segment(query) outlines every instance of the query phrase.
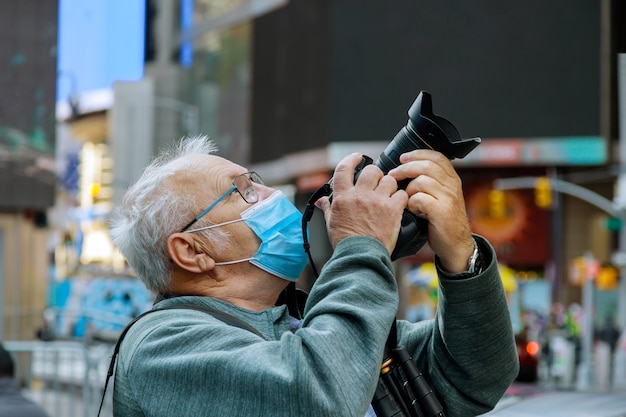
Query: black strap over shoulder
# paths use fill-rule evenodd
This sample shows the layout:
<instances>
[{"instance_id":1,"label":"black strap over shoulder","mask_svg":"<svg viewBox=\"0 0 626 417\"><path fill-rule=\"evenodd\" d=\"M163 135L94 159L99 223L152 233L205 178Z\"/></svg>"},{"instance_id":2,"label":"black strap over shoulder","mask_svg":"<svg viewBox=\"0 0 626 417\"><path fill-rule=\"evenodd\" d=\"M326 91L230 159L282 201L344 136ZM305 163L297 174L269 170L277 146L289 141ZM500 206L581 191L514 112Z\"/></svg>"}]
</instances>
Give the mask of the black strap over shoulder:
<instances>
[{"instance_id":1,"label":"black strap over shoulder","mask_svg":"<svg viewBox=\"0 0 626 417\"><path fill-rule=\"evenodd\" d=\"M186 303L184 304L177 304L147 311L136 317L130 322L126 326L121 333L115 345L111 360L109 366L105 383L102 397L97 416L100 416L110 379L114 372L116 360L120 349L121 343L129 330L135 323L147 315L160 311L179 309L186 309L200 311L211 315L217 319L229 325L249 331L264 339L263 335L256 329L244 321L236 317L215 309L205 306Z\"/></svg>"},{"instance_id":2,"label":"black strap over shoulder","mask_svg":"<svg viewBox=\"0 0 626 417\"><path fill-rule=\"evenodd\" d=\"M287 306L290 316L302 321L304 314L304 310L308 296L308 292L296 287L296 282L290 282L280 295L277 301L276 305L280 305L284 304Z\"/></svg>"}]
</instances>

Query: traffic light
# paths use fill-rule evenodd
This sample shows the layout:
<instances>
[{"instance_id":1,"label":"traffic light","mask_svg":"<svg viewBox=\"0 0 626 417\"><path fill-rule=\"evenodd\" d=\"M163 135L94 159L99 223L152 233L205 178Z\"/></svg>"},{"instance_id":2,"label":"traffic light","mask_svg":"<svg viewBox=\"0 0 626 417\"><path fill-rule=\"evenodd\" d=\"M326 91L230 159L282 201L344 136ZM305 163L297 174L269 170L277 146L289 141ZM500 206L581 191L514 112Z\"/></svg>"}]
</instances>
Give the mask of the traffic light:
<instances>
[{"instance_id":1,"label":"traffic light","mask_svg":"<svg viewBox=\"0 0 626 417\"><path fill-rule=\"evenodd\" d=\"M606 229L612 232L617 232L621 230L622 226L622 220L618 217L608 217L605 222L605 225Z\"/></svg>"},{"instance_id":2,"label":"traffic light","mask_svg":"<svg viewBox=\"0 0 626 417\"><path fill-rule=\"evenodd\" d=\"M618 269L612 266L603 266L600 270L599 274L596 278L596 287L600 290L606 291L610 291L614 290L618 287L619 277L619 273Z\"/></svg>"},{"instance_id":3,"label":"traffic light","mask_svg":"<svg viewBox=\"0 0 626 417\"><path fill-rule=\"evenodd\" d=\"M551 186L550 179L546 177L539 177L535 182L535 203L539 208L547 209L551 208L552 204L552 191Z\"/></svg>"},{"instance_id":4,"label":"traffic light","mask_svg":"<svg viewBox=\"0 0 626 417\"><path fill-rule=\"evenodd\" d=\"M489 211L490 217L498 219L506 217L506 200L505 195L503 190L493 189L489 191L488 197L489 207Z\"/></svg>"}]
</instances>

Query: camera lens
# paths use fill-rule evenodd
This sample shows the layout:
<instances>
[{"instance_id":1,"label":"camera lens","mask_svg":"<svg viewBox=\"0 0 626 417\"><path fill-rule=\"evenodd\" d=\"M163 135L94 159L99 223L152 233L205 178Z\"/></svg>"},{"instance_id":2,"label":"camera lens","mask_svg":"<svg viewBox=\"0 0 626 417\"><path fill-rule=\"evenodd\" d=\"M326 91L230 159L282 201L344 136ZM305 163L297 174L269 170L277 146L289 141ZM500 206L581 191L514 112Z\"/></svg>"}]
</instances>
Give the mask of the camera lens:
<instances>
[{"instance_id":1,"label":"camera lens","mask_svg":"<svg viewBox=\"0 0 626 417\"><path fill-rule=\"evenodd\" d=\"M418 135L410 131L406 125L399 131L383 152L375 163L385 174L394 168L400 165L399 159L401 154L407 152L417 149L428 149L429 147L420 139Z\"/></svg>"},{"instance_id":2,"label":"camera lens","mask_svg":"<svg viewBox=\"0 0 626 417\"><path fill-rule=\"evenodd\" d=\"M432 110L432 98L428 92L422 90L408 111L409 119L406 126L401 129L379 157L375 163L385 174L390 170L400 165L399 159L401 154L418 149L432 149L440 152L450 159L463 158L480 143L481 138L462 139L454 125L444 118L434 114Z\"/></svg>"}]
</instances>

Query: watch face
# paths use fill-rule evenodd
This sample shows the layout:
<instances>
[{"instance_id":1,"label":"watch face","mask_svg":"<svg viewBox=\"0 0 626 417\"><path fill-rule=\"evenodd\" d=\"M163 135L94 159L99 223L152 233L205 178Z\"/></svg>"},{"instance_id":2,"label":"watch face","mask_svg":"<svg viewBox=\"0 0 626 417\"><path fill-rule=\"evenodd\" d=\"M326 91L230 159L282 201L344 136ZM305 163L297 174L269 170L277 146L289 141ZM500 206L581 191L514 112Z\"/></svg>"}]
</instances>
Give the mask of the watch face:
<instances>
[{"instance_id":1,"label":"watch face","mask_svg":"<svg viewBox=\"0 0 626 417\"><path fill-rule=\"evenodd\" d=\"M470 258L468 266L467 273L477 274L483 271L483 258L481 254L477 243L475 239L474 240L475 249Z\"/></svg>"},{"instance_id":2,"label":"watch face","mask_svg":"<svg viewBox=\"0 0 626 417\"><path fill-rule=\"evenodd\" d=\"M483 259L482 255L479 252L476 259L472 273L473 272L477 274L480 273L484 270Z\"/></svg>"}]
</instances>

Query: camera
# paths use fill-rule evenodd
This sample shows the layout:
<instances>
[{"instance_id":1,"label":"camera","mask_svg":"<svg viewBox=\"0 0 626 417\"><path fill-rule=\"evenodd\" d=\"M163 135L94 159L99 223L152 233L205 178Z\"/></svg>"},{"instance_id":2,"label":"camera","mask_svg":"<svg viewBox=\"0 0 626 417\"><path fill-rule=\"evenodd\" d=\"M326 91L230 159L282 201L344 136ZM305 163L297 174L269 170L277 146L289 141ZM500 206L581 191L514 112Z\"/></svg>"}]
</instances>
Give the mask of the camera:
<instances>
[{"instance_id":1,"label":"camera","mask_svg":"<svg viewBox=\"0 0 626 417\"><path fill-rule=\"evenodd\" d=\"M454 125L446 119L433 113L431 95L425 91L421 91L409 109L408 114L409 118L407 124L400 130L374 163L386 174L392 169L400 165L399 159L401 154L418 149L430 149L440 152L449 159L463 158L480 144L481 138L463 139ZM401 227L397 244L391 256L392 260L414 255L427 241L427 220L405 210L401 223ZM365 157L355 171L355 181L363 167L373 162L370 157ZM411 179L407 179L398 184L401 189L405 189Z\"/></svg>"},{"instance_id":2,"label":"camera","mask_svg":"<svg viewBox=\"0 0 626 417\"><path fill-rule=\"evenodd\" d=\"M431 95L425 91L421 91L409 109L408 114L409 118L407 124L400 130L375 162L369 156L364 156L360 163L355 169L354 181L356 181L362 169L366 166L373 163L377 166L386 174L392 169L400 165L399 159L401 154L418 149L430 149L440 152L449 159L463 158L481 143L480 137L463 139L453 124L446 119L433 113ZM402 217L399 235L395 248L391 255L392 260L415 255L427 241L428 233L428 223L426 219L405 210ZM332 190L333 178L329 182L311 195L304 210L302 222L302 231L305 250L309 256L316 277L318 273L310 256L307 228L307 224L313 215L315 201L324 196L332 196ZM405 189L411 179L407 179L398 184L400 189Z\"/></svg>"}]
</instances>

